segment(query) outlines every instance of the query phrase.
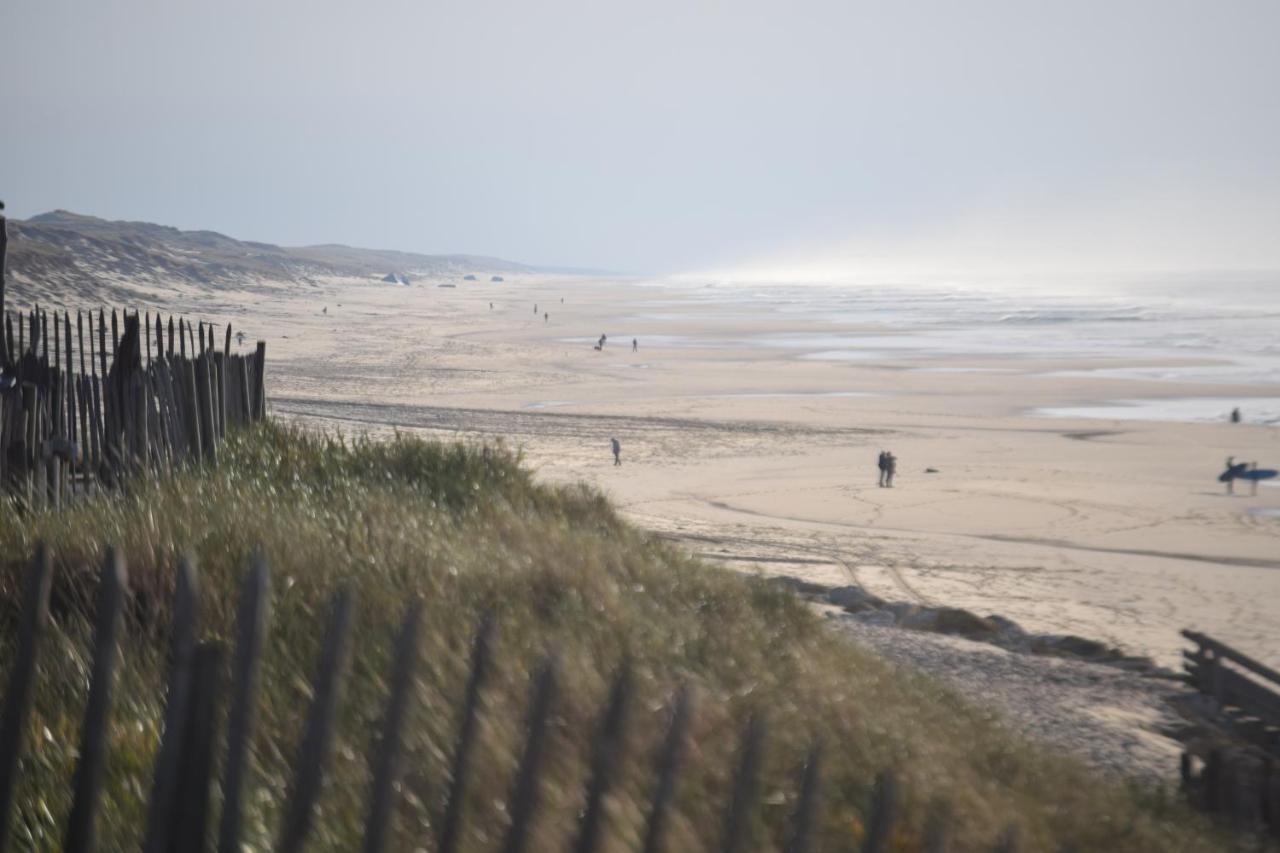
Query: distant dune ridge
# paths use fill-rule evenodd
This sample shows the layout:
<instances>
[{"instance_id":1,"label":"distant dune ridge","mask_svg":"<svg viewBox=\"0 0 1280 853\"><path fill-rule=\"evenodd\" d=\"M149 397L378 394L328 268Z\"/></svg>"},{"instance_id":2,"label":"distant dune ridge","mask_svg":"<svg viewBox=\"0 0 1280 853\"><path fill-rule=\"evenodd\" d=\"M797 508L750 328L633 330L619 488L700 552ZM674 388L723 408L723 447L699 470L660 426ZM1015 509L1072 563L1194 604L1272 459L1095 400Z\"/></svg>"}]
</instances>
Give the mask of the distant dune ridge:
<instances>
[{"instance_id":1,"label":"distant dune ridge","mask_svg":"<svg viewBox=\"0 0 1280 853\"><path fill-rule=\"evenodd\" d=\"M534 268L496 258L468 255L426 255L396 251L363 249L334 244L292 248L257 242L241 241L213 231L187 231L145 222L115 221L58 210L23 220L9 220L8 274L23 296L34 300L65 299L69 291L98 299L129 296L136 287L180 284L188 287L216 289L271 284L314 284L320 279L338 276L368 278L377 282L390 274L410 279L454 277L477 272L489 273L530 271Z\"/></svg>"}]
</instances>

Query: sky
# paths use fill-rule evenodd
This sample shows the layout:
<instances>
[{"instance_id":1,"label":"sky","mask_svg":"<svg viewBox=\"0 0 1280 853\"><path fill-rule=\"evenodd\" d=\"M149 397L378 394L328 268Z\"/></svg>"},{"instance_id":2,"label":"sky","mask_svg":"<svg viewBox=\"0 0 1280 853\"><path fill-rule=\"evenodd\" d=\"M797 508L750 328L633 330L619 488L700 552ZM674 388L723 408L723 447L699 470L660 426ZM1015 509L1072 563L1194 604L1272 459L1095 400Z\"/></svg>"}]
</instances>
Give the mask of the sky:
<instances>
[{"instance_id":1,"label":"sky","mask_svg":"<svg viewBox=\"0 0 1280 853\"><path fill-rule=\"evenodd\" d=\"M1274 0L965 0L612 1L608 0L269 0L5 0L0 5L0 194L14 218L59 208L111 218L138 219L290 245L336 242L376 248L487 254L525 262L651 273L752 270L763 275L839 275L858 271L1280 269L1280 4Z\"/></svg>"}]
</instances>

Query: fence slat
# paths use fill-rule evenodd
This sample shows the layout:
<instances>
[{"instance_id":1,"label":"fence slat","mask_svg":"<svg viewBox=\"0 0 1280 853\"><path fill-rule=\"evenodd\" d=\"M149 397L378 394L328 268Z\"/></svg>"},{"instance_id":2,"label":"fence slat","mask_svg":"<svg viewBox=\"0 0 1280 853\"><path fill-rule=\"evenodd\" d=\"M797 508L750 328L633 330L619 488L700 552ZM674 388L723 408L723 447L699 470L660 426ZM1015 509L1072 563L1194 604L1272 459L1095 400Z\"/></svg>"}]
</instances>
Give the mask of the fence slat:
<instances>
[{"instance_id":1,"label":"fence slat","mask_svg":"<svg viewBox=\"0 0 1280 853\"><path fill-rule=\"evenodd\" d=\"M106 728L116 664L117 645L127 581L123 560L115 548L109 548L102 566L99 585L94 639L93 668L73 784L73 803L68 823L64 850L68 853L92 853L96 843L96 819L100 800L107 733Z\"/></svg>"},{"instance_id":2,"label":"fence slat","mask_svg":"<svg viewBox=\"0 0 1280 853\"><path fill-rule=\"evenodd\" d=\"M266 345L265 341L258 341L255 352L253 368L254 398L252 419L256 421L265 418L265 361Z\"/></svg>"},{"instance_id":3,"label":"fence slat","mask_svg":"<svg viewBox=\"0 0 1280 853\"><path fill-rule=\"evenodd\" d=\"M753 713L742 736L739 752L739 762L734 776L731 799L727 815L725 834L722 849L727 853L743 853L747 843L750 819L756 804L761 750L764 737L764 721L760 714Z\"/></svg>"},{"instance_id":4,"label":"fence slat","mask_svg":"<svg viewBox=\"0 0 1280 853\"><path fill-rule=\"evenodd\" d=\"M603 819L603 804L612 786L614 777L625 756L625 737L633 682L631 662L624 659L614 680L605 709L599 724L592 750L591 774L586 793L585 807L577 842L574 847L575 853L594 853L599 841Z\"/></svg>"},{"instance_id":5,"label":"fence slat","mask_svg":"<svg viewBox=\"0 0 1280 853\"><path fill-rule=\"evenodd\" d=\"M380 853L384 850L390 823L393 800L393 786L398 779L402 733L419 653L419 638L422 608L421 601L416 600L411 603L405 616L393 650L394 670L391 689L382 734L374 763L374 775L369 814L366 824L363 850L367 853Z\"/></svg>"},{"instance_id":6,"label":"fence slat","mask_svg":"<svg viewBox=\"0 0 1280 853\"><path fill-rule=\"evenodd\" d=\"M292 789L284 811L284 825L278 850L282 853L296 853L302 849L312 825L315 805L320 793L333 737L333 724L337 709L340 687L348 654L349 637L354 614L354 590L347 584L336 594L329 625L318 666L314 696L308 714L304 736L299 749Z\"/></svg>"},{"instance_id":7,"label":"fence slat","mask_svg":"<svg viewBox=\"0 0 1280 853\"><path fill-rule=\"evenodd\" d=\"M241 586L237 617L237 636L233 662L231 703L228 720L227 751L223 784L223 805L219 829L218 849L220 853L240 853L243 789L248 767L248 749L255 723L256 691L262 646L269 619L270 607L269 572L264 556L259 553L254 556L252 566Z\"/></svg>"},{"instance_id":8,"label":"fence slat","mask_svg":"<svg viewBox=\"0 0 1280 853\"><path fill-rule=\"evenodd\" d=\"M16 768L21 752L30 703L31 691L40 639L48 620L48 606L52 577L48 547L40 542L24 577L21 618L13 666L6 689L2 719L0 723L0 833L0 852L7 846L8 830Z\"/></svg>"},{"instance_id":9,"label":"fence slat","mask_svg":"<svg viewBox=\"0 0 1280 853\"><path fill-rule=\"evenodd\" d=\"M526 730L526 739L510 800L511 823L508 828L503 846L504 853L522 853L528 844L532 819L538 803L539 782L547 736L547 724L556 691L556 661L549 656L540 663L533 680Z\"/></svg>"},{"instance_id":10,"label":"fence slat","mask_svg":"<svg viewBox=\"0 0 1280 853\"><path fill-rule=\"evenodd\" d=\"M177 816L175 808L182 752L186 739L185 727L190 713L196 630L199 613L198 579L194 565L189 558L184 558L179 564L175 591L170 648L170 668L163 730L156 761L143 846L144 853L160 853L169 849Z\"/></svg>"},{"instance_id":11,"label":"fence slat","mask_svg":"<svg viewBox=\"0 0 1280 853\"><path fill-rule=\"evenodd\" d=\"M461 823L468 786L471 758L478 722L480 694L487 681L490 664L491 647L495 625L492 615L486 614L481 620L474 642L458 737L451 766L450 785L448 790L438 849L442 853L455 853L460 837Z\"/></svg>"},{"instance_id":12,"label":"fence slat","mask_svg":"<svg viewBox=\"0 0 1280 853\"><path fill-rule=\"evenodd\" d=\"M866 824L866 834L862 848L862 853L883 853L888 850L888 846L897 813L898 798L897 781L891 772L883 771L877 777L870 815Z\"/></svg>"},{"instance_id":13,"label":"fence slat","mask_svg":"<svg viewBox=\"0 0 1280 853\"><path fill-rule=\"evenodd\" d=\"M820 741L811 747L802 771L799 796L790 837L786 846L786 853L808 853L819 809L821 774L822 745Z\"/></svg>"},{"instance_id":14,"label":"fence slat","mask_svg":"<svg viewBox=\"0 0 1280 853\"><path fill-rule=\"evenodd\" d=\"M676 697L673 713L664 744L659 763L658 779L647 825L643 852L648 853L659 853L664 850L665 830L672 801L674 797L679 770L682 765L687 743L687 731L691 720L693 699L690 688L686 685L681 687Z\"/></svg>"},{"instance_id":15,"label":"fence slat","mask_svg":"<svg viewBox=\"0 0 1280 853\"><path fill-rule=\"evenodd\" d=\"M184 740L177 795L175 801L176 817L173 836L169 849L170 853L199 853L206 848L210 790L213 767L213 755L219 706L218 678L222 662L222 647L216 642L203 643L195 650L187 719L184 726Z\"/></svg>"}]
</instances>

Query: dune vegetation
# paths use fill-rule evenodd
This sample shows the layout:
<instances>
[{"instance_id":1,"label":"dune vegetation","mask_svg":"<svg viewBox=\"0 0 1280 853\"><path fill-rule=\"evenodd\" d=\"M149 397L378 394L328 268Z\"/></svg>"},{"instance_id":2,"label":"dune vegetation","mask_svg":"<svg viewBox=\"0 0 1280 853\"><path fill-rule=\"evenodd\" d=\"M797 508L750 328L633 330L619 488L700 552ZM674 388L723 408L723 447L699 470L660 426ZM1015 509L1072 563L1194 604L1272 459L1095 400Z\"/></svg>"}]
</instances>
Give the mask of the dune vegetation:
<instances>
[{"instance_id":1,"label":"dune vegetation","mask_svg":"<svg viewBox=\"0 0 1280 853\"><path fill-rule=\"evenodd\" d=\"M607 850L638 850L673 694L686 683L696 698L687 762L678 787L667 850L718 850L739 736L751 714L762 713L768 728L751 849L781 849L799 786L798 768L815 739L824 743L822 808L816 850L858 850L878 771L892 769L903 787L902 818L892 849L918 850L926 816L938 802L949 805L954 849L985 849L1006 826L1016 825L1025 849L1209 851L1223 849L1223 838L1176 798L1099 778L1078 764L1028 745L929 679L902 674L824 630L821 617L783 589L705 564L621 520L602 495L586 488L536 484L516 454L502 447L430 442L402 436L387 442L342 439L266 424L230 437L219 465L131 485L127 494L97 498L70 509L26 515L8 507L0 520L0 667L11 667L21 574L39 542L48 542L54 558L53 623L42 650L11 839L14 848L57 848L70 804L70 780L86 690L96 571L109 544L125 554L131 592L112 716L101 849L138 849L160 727L176 562L190 554L198 568L202 598L201 636L232 641L238 589L255 550L260 548L271 570L272 616L263 666L245 842L258 851L272 848L302 731L331 596L346 581L357 591L356 639L311 849L356 850L366 814L372 753L387 696L392 640L408 601L423 601L422 661L413 694L390 850L434 850L475 627L486 611L496 619L494 671L486 689L463 850L494 850L509 819L506 805L519 750L531 674L547 651L555 651L560 679L531 850L566 849L581 809L590 737L614 672L625 656L633 661L636 689L624 771L607 806Z\"/></svg>"}]
</instances>

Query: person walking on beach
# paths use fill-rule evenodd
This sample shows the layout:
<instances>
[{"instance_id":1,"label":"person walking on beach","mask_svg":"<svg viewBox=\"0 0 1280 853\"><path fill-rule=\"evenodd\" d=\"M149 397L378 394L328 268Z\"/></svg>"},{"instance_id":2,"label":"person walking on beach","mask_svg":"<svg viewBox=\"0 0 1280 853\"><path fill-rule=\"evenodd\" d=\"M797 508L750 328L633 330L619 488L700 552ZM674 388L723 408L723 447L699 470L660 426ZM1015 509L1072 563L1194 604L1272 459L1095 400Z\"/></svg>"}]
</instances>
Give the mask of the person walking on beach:
<instances>
[{"instance_id":1,"label":"person walking on beach","mask_svg":"<svg viewBox=\"0 0 1280 853\"><path fill-rule=\"evenodd\" d=\"M893 481L896 471L896 465L897 461L896 457L891 452L886 454L886 468L885 487L893 487Z\"/></svg>"},{"instance_id":2,"label":"person walking on beach","mask_svg":"<svg viewBox=\"0 0 1280 853\"><path fill-rule=\"evenodd\" d=\"M616 467L621 465L620 457L621 447L619 440L614 436L611 440L611 447L615 462L613 463Z\"/></svg>"},{"instance_id":3,"label":"person walking on beach","mask_svg":"<svg viewBox=\"0 0 1280 853\"><path fill-rule=\"evenodd\" d=\"M548 322L549 322L549 312L545 313L544 314L544 324Z\"/></svg>"},{"instance_id":4,"label":"person walking on beach","mask_svg":"<svg viewBox=\"0 0 1280 853\"><path fill-rule=\"evenodd\" d=\"M637 352L638 350L638 339L634 338L633 339L633 352Z\"/></svg>"},{"instance_id":5,"label":"person walking on beach","mask_svg":"<svg viewBox=\"0 0 1280 853\"><path fill-rule=\"evenodd\" d=\"M1241 413L1239 407L1234 407L1230 414L1230 419L1231 423L1236 424L1241 423Z\"/></svg>"},{"instance_id":6,"label":"person walking on beach","mask_svg":"<svg viewBox=\"0 0 1280 853\"><path fill-rule=\"evenodd\" d=\"M883 488L886 484L885 482L887 471L887 452L882 450L879 454L878 459L878 486Z\"/></svg>"},{"instance_id":7,"label":"person walking on beach","mask_svg":"<svg viewBox=\"0 0 1280 853\"><path fill-rule=\"evenodd\" d=\"M1249 477L1251 492L1251 496L1256 496L1258 487L1258 479L1255 477ZM1257 472L1257 462L1255 461L1251 462L1247 470L1250 472Z\"/></svg>"}]
</instances>

